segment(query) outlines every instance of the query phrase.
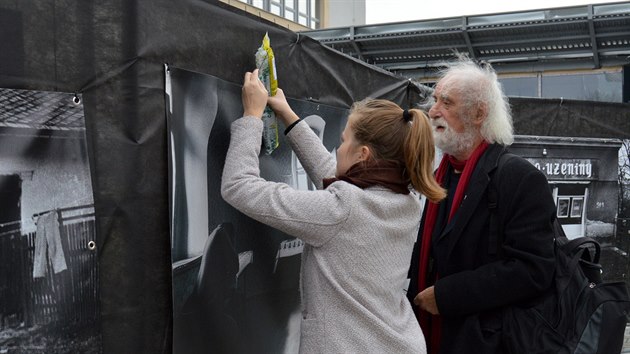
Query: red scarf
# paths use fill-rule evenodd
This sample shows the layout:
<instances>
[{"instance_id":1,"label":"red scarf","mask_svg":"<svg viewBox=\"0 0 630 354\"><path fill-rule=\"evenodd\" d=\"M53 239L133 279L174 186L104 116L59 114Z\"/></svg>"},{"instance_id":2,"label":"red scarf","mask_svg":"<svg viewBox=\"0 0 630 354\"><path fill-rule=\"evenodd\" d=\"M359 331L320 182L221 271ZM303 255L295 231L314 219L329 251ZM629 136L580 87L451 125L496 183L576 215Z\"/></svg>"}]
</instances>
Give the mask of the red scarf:
<instances>
[{"instance_id":1,"label":"red scarf","mask_svg":"<svg viewBox=\"0 0 630 354\"><path fill-rule=\"evenodd\" d=\"M410 194L409 186L410 180L406 175L404 165L396 161L378 160L370 160L356 163L349 168L346 173L336 178L327 178L323 179L323 183L324 189L335 181L342 180L357 186L363 189L376 185L380 185L389 189L396 193L405 194Z\"/></svg>"},{"instance_id":2,"label":"red scarf","mask_svg":"<svg viewBox=\"0 0 630 354\"><path fill-rule=\"evenodd\" d=\"M452 166L457 170L462 172L454 195L451 209L448 216L449 222L461 203L466 192L467 186L478 161L489 145L484 140L473 152L467 161L461 162L447 154L444 155L436 173L436 180L443 187L444 180L450 166ZM420 259L418 279L418 288L420 292L428 286L428 268L432 237L433 232L439 211L439 203L428 202L427 210L425 219L420 248ZM419 313L419 322L427 339L428 353L433 354L438 353L441 337L441 321L439 316L434 316L427 312L421 310Z\"/></svg>"}]
</instances>

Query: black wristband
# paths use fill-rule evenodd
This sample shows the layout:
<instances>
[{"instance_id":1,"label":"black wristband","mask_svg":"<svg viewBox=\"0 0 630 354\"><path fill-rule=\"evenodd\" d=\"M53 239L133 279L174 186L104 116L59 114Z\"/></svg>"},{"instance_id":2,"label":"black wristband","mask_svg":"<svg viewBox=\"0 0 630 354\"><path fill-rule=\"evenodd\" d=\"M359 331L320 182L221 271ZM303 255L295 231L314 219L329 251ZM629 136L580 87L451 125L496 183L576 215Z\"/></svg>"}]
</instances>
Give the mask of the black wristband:
<instances>
[{"instance_id":1,"label":"black wristband","mask_svg":"<svg viewBox=\"0 0 630 354\"><path fill-rule=\"evenodd\" d=\"M294 126L301 121L303 120L300 118L294 122L287 127L286 128L284 132L285 135L287 135Z\"/></svg>"}]
</instances>

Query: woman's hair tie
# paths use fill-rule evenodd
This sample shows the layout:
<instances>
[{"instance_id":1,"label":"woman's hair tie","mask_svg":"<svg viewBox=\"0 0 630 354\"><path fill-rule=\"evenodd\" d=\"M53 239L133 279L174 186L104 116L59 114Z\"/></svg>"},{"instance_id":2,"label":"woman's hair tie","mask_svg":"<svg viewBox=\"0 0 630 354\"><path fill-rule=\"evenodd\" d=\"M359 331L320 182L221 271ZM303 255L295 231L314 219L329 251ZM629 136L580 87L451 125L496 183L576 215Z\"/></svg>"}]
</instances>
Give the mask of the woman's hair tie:
<instances>
[{"instance_id":1,"label":"woman's hair tie","mask_svg":"<svg viewBox=\"0 0 630 354\"><path fill-rule=\"evenodd\" d=\"M413 116L413 114L406 109L404 110L403 111L403 118L405 122L410 122L412 120Z\"/></svg>"}]
</instances>

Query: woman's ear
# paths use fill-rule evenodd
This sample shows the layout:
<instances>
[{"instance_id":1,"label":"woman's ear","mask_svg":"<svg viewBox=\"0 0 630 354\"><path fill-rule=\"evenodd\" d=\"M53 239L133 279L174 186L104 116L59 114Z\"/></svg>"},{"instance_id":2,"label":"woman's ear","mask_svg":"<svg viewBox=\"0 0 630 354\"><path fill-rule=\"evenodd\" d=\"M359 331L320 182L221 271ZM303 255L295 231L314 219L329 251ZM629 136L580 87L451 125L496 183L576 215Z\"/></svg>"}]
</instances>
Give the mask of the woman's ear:
<instances>
[{"instance_id":1,"label":"woman's ear","mask_svg":"<svg viewBox=\"0 0 630 354\"><path fill-rule=\"evenodd\" d=\"M365 161L369 160L371 156L371 152L370 148L366 145L362 145L360 149L360 152L359 161Z\"/></svg>"}]
</instances>

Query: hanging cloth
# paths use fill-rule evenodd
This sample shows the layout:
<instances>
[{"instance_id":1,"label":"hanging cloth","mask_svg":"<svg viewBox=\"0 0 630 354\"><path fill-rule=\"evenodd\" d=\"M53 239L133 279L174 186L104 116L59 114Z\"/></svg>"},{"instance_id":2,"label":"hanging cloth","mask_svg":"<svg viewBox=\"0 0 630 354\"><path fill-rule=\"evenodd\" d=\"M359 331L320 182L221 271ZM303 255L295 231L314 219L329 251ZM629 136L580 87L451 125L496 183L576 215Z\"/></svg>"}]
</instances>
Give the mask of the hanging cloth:
<instances>
[{"instance_id":1,"label":"hanging cloth","mask_svg":"<svg viewBox=\"0 0 630 354\"><path fill-rule=\"evenodd\" d=\"M54 272L57 273L67 269L67 266L61 240L60 228L56 211L51 211L44 214L40 215L37 221L37 226L35 242L35 249L33 261L33 278L45 277L47 272L47 264L50 260Z\"/></svg>"}]
</instances>

